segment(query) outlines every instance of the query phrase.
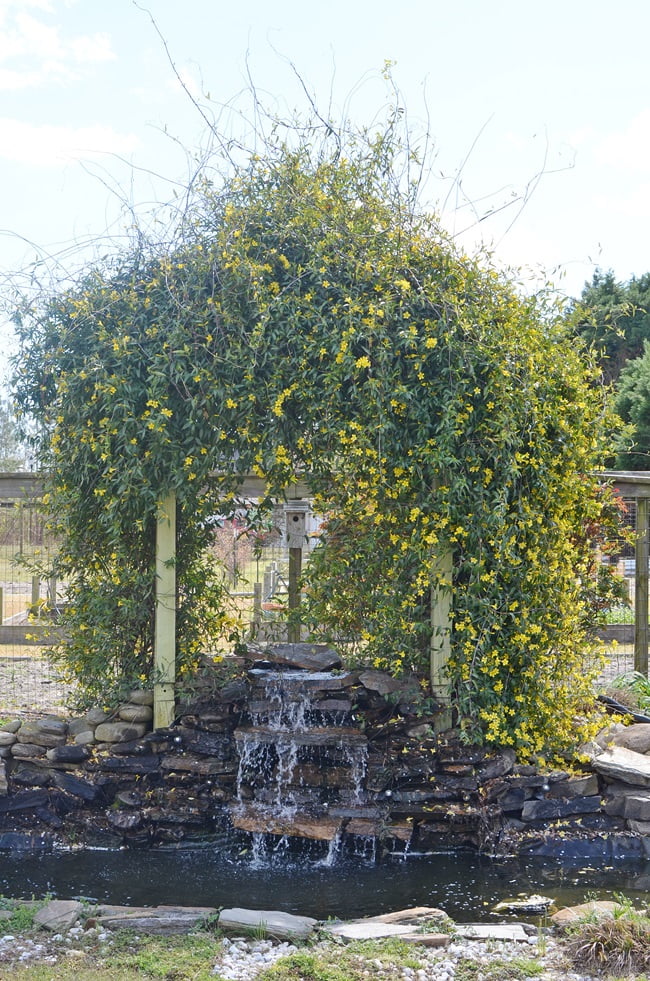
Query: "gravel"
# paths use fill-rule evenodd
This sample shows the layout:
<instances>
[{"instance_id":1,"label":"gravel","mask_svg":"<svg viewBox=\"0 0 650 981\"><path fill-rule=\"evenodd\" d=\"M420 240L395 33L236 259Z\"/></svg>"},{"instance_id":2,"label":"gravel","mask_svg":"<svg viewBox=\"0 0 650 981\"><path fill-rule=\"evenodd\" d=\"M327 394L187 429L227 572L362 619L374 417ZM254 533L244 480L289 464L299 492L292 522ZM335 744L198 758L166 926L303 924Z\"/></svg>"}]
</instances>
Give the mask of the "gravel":
<instances>
[{"instance_id":1,"label":"gravel","mask_svg":"<svg viewBox=\"0 0 650 981\"><path fill-rule=\"evenodd\" d=\"M369 957L367 963L368 977L395 981L455 981L460 962L469 960L480 966L472 976L481 981L481 964L487 968L497 960L504 962L529 958L543 964L544 974L531 975L530 981L596 981L593 976L569 970L556 941L552 938L545 938L543 951L538 950L538 937L532 935L528 944L502 941L457 940L444 949L413 946L410 957L419 962L418 968L407 966L396 968L376 955ZM102 948L108 956L114 937L109 931L91 928L51 936L23 937L10 934L0 936L0 964L27 964L36 963L49 965L84 957L89 950L101 956ZM214 977L223 981L255 981L259 974L278 960L299 950L293 943L240 937L215 940ZM330 941L309 946L310 953L324 953L329 961L336 962L336 945ZM518 973L519 981L529 981Z\"/></svg>"}]
</instances>

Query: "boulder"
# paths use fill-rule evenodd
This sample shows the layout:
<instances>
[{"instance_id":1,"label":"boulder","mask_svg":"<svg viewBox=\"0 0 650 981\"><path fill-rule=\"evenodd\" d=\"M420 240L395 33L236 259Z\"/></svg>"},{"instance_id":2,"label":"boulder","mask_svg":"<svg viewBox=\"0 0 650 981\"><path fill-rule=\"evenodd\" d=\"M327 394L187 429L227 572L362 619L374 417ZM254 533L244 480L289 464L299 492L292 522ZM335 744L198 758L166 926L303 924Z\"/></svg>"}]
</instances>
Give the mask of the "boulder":
<instances>
[{"instance_id":1,"label":"boulder","mask_svg":"<svg viewBox=\"0 0 650 981\"><path fill-rule=\"evenodd\" d=\"M17 742L10 749L12 757L19 759L29 759L45 757L46 751L46 747L30 743L23 743Z\"/></svg>"},{"instance_id":2,"label":"boulder","mask_svg":"<svg viewBox=\"0 0 650 981\"><path fill-rule=\"evenodd\" d=\"M240 908L223 909L219 916L218 925L220 929L228 932L255 931L264 932L269 936L279 939L306 939L315 931L319 921L310 917L291 914L279 911L267 910L252 910Z\"/></svg>"},{"instance_id":3,"label":"boulder","mask_svg":"<svg viewBox=\"0 0 650 981\"><path fill-rule=\"evenodd\" d=\"M629 820L628 823L629 830L645 838L650 838L650 821L643 821Z\"/></svg>"},{"instance_id":4,"label":"boulder","mask_svg":"<svg viewBox=\"0 0 650 981\"><path fill-rule=\"evenodd\" d=\"M117 722L104 722L99 724L95 731L95 739L99 742L116 743L125 742L140 738L147 732L147 726L143 723L131 723L119 721Z\"/></svg>"},{"instance_id":5,"label":"boulder","mask_svg":"<svg viewBox=\"0 0 650 981\"><path fill-rule=\"evenodd\" d=\"M66 736L68 731L68 723L64 720L55 716L47 716L38 720L34 725L43 733L59 736ZM21 728L27 724L25 722Z\"/></svg>"},{"instance_id":6,"label":"boulder","mask_svg":"<svg viewBox=\"0 0 650 981\"><path fill-rule=\"evenodd\" d=\"M84 908L82 902L71 900L50 900L35 914L34 921L35 926L48 930L53 933L64 933L71 929L79 918Z\"/></svg>"},{"instance_id":7,"label":"boulder","mask_svg":"<svg viewBox=\"0 0 650 981\"><path fill-rule=\"evenodd\" d=\"M633 724L614 734L611 741L612 745L619 746L641 754L646 754L650 753L650 724L644 723Z\"/></svg>"},{"instance_id":8,"label":"boulder","mask_svg":"<svg viewBox=\"0 0 650 981\"><path fill-rule=\"evenodd\" d=\"M397 692L403 687L403 683L394 678L389 674L379 670L369 669L359 673L359 683L369 690L384 696Z\"/></svg>"},{"instance_id":9,"label":"boulder","mask_svg":"<svg viewBox=\"0 0 650 981\"><path fill-rule=\"evenodd\" d=\"M132 723L148 723L152 721L153 717L153 710L150 706L125 703L118 708L118 716L121 721Z\"/></svg>"},{"instance_id":10,"label":"boulder","mask_svg":"<svg viewBox=\"0 0 650 981\"><path fill-rule=\"evenodd\" d=\"M95 725L88 722L87 718L83 718L72 719L68 724L68 737L74 739L78 733L84 732L90 730L94 731Z\"/></svg>"},{"instance_id":11,"label":"boulder","mask_svg":"<svg viewBox=\"0 0 650 981\"><path fill-rule=\"evenodd\" d=\"M131 831L140 828L143 823L143 817L140 811L128 811L127 810L110 810L106 812L107 819L109 824L116 829L122 831Z\"/></svg>"},{"instance_id":12,"label":"boulder","mask_svg":"<svg viewBox=\"0 0 650 981\"><path fill-rule=\"evenodd\" d=\"M650 821L650 793L644 793L640 793L627 795L624 799L622 816L629 820L645 822Z\"/></svg>"},{"instance_id":13,"label":"boulder","mask_svg":"<svg viewBox=\"0 0 650 981\"><path fill-rule=\"evenodd\" d=\"M611 779L621 781L625 783L643 787L650 787L650 757L621 746L613 745L592 758L591 764L596 771Z\"/></svg>"},{"instance_id":14,"label":"boulder","mask_svg":"<svg viewBox=\"0 0 650 981\"><path fill-rule=\"evenodd\" d=\"M14 734L20 729L22 724L22 720L17 719L13 719L3 723L0 726L0 732L6 732Z\"/></svg>"},{"instance_id":15,"label":"boulder","mask_svg":"<svg viewBox=\"0 0 650 981\"><path fill-rule=\"evenodd\" d=\"M49 749L46 753L46 758L53 763L80 763L86 760L90 754L89 750L85 745L65 744Z\"/></svg>"},{"instance_id":16,"label":"boulder","mask_svg":"<svg viewBox=\"0 0 650 981\"><path fill-rule=\"evenodd\" d=\"M131 691L128 697L128 702L129 702L135 705L144 706L153 706L154 701L153 690L136 689L136 690Z\"/></svg>"},{"instance_id":17,"label":"boulder","mask_svg":"<svg viewBox=\"0 0 650 981\"><path fill-rule=\"evenodd\" d=\"M85 718L89 725L95 726L110 720L111 714L97 707L91 709L86 713Z\"/></svg>"},{"instance_id":18,"label":"boulder","mask_svg":"<svg viewBox=\"0 0 650 981\"><path fill-rule=\"evenodd\" d=\"M553 924L560 929L583 920L597 918L612 917L617 910L622 908L619 903L611 901L602 901L594 900L572 907L567 907L559 910L551 915L550 919Z\"/></svg>"},{"instance_id":19,"label":"boulder","mask_svg":"<svg viewBox=\"0 0 650 981\"><path fill-rule=\"evenodd\" d=\"M88 746L95 742L94 729L85 729L76 733L73 740L75 745Z\"/></svg>"},{"instance_id":20,"label":"boulder","mask_svg":"<svg viewBox=\"0 0 650 981\"><path fill-rule=\"evenodd\" d=\"M50 730L56 726L52 725L48 725L48 720L34 722L30 721L26 721L17 732L17 742L25 744L30 744L50 748L64 744L66 740L66 734L67 730L64 723L59 723L56 727L59 731L53 732Z\"/></svg>"}]
</instances>

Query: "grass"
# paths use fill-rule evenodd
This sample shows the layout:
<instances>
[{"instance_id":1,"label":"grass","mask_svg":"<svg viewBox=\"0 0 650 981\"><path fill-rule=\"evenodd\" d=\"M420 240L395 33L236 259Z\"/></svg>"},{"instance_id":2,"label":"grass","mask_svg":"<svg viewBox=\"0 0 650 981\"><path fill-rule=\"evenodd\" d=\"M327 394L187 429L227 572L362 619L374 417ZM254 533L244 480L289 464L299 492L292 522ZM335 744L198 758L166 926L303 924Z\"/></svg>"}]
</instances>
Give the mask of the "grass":
<instances>
[{"instance_id":1,"label":"grass","mask_svg":"<svg viewBox=\"0 0 650 981\"><path fill-rule=\"evenodd\" d=\"M221 939L219 933L203 932L181 937L138 937L129 931L117 931L109 942L100 944L95 935L87 934L76 943L73 950L66 944L53 945L57 963L0 963L0 981L127 981L219 981L220 975L214 971L221 953ZM397 939L363 941L342 945L332 942L312 947L304 947L280 960L257 975L257 981L365 981L369 978L388 980L401 975L401 968L409 967L416 971L422 964L412 947ZM32 939L42 942L44 934L32 934ZM518 978L524 975L504 974L503 978Z\"/></svg>"},{"instance_id":2,"label":"grass","mask_svg":"<svg viewBox=\"0 0 650 981\"><path fill-rule=\"evenodd\" d=\"M110 944L100 944L95 940L86 937L73 953L60 946L56 964L41 963L35 964L24 963L0 964L0 981L95 981L136 981L140 979L156 979L166 981L219 981L213 969L220 949L219 941L214 934L199 933L181 937L145 937L137 939L130 931L118 931L113 937Z\"/></svg>"},{"instance_id":3,"label":"grass","mask_svg":"<svg viewBox=\"0 0 650 981\"><path fill-rule=\"evenodd\" d=\"M563 945L566 954L578 969L609 976L634 978L639 981L650 968L650 919L647 910L635 910L627 900L622 900L619 908L613 916L596 918L590 917L570 928L567 932Z\"/></svg>"},{"instance_id":4,"label":"grass","mask_svg":"<svg viewBox=\"0 0 650 981\"><path fill-rule=\"evenodd\" d=\"M626 624L634 624L634 609L628 605L623 605L610 608L604 614L604 622L609 625Z\"/></svg>"},{"instance_id":5,"label":"grass","mask_svg":"<svg viewBox=\"0 0 650 981\"><path fill-rule=\"evenodd\" d=\"M518 981L539 976L544 973L544 967L537 959L525 957L518 957L507 960L496 958L487 963L475 961L469 958L459 958L454 976L454 981Z\"/></svg>"},{"instance_id":6,"label":"grass","mask_svg":"<svg viewBox=\"0 0 650 981\"><path fill-rule=\"evenodd\" d=\"M650 709L650 680L641 673L634 671L616 677L612 682L611 687L617 690L617 692L633 696L633 703L642 711L647 713Z\"/></svg>"},{"instance_id":7,"label":"grass","mask_svg":"<svg viewBox=\"0 0 650 981\"><path fill-rule=\"evenodd\" d=\"M36 913L44 904L47 900L27 902L20 902L0 897L0 910L12 912L10 918L0 920L0 927L3 934L22 934L31 931L34 925L34 918Z\"/></svg>"},{"instance_id":8,"label":"grass","mask_svg":"<svg viewBox=\"0 0 650 981\"><path fill-rule=\"evenodd\" d=\"M393 938L387 940L361 941L334 947L335 955L331 946L321 949L302 950L281 959L258 976L258 981L364 981L368 978L393 978L401 973L401 968L408 967L416 971L422 964L410 945Z\"/></svg>"}]
</instances>

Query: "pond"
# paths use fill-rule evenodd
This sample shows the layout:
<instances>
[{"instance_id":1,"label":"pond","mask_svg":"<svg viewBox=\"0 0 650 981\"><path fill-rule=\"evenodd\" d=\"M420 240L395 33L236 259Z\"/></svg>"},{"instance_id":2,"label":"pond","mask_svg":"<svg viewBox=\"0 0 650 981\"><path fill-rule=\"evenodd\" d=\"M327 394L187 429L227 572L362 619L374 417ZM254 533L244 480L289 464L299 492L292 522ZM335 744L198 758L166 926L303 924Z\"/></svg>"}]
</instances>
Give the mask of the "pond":
<instances>
[{"instance_id":1,"label":"pond","mask_svg":"<svg viewBox=\"0 0 650 981\"><path fill-rule=\"evenodd\" d=\"M488 859L468 850L422 855L372 857L352 854L337 857L336 862L288 854L282 848L261 857L214 848L126 850L83 850L58 853L5 852L0 860L0 893L15 898L49 895L61 898L83 897L93 901L129 905L177 904L275 909L317 917L351 918L419 905L440 907L459 922L494 920L492 909L496 902L522 894L541 894L551 897L557 906L571 905L593 898L609 899L621 893L640 903L646 901L650 883L650 862L618 863L616 867L573 865L547 860L526 861Z\"/></svg>"}]
</instances>

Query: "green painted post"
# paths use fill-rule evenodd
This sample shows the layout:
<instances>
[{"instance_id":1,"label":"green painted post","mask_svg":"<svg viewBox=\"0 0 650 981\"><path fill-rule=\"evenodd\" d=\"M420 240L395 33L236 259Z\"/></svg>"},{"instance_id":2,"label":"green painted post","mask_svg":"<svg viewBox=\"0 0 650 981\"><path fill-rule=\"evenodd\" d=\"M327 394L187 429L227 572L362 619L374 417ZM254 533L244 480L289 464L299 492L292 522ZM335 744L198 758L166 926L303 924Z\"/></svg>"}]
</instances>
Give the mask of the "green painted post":
<instances>
[{"instance_id":1,"label":"green painted post","mask_svg":"<svg viewBox=\"0 0 650 981\"><path fill-rule=\"evenodd\" d=\"M446 667L451 651L451 623L453 564L453 551L448 549L435 560L432 570L434 583L431 595L431 625L432 629L430 651L430 680L432 695L443 709L437 720L440 730L451 727L450 693L449 683L446 673Z\"/></svg>"},{"instance_id":2,"label":"green painted post","mask_svg":"<svg viewBox=\"0 0 650 981\"><path fill-rule=\"evenodd\" d=\"M648 573L649 555L649 501L647 497L638 497L637 502L635 580L635 624L634 661L635 671L641 673L644 677L648 678L648 649L649 633L648 616L649 604L648 599L649 577Z\"/></svg>"},{"instance_id":3,"label":"green painted post","mask_svg":"<svg viewBox=\"0 0 650 981\"><path fill-rule=\"evenodd\" d=\"M163 728L173 724L175 713L176 642L176 498L174 493L169 493L159 502L156 538L156 598L154 652L154 728Z\"/></svg>"},{"instance_id":4,"label":"green painted post","mask_svg":"<svg viewBox=\"0 0 650 981\"><path fill-rule=\"evenodd\" d=\"M290 547L289 552L288 599L288 609L290 613L299 610L301 605L301 597L299 585L302 572L302 548L298 548ZM296 621L289 624L287 636L288 643L299 643L301 634L300 622Z\"/></svg>"}]
</instances>

